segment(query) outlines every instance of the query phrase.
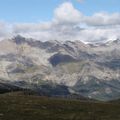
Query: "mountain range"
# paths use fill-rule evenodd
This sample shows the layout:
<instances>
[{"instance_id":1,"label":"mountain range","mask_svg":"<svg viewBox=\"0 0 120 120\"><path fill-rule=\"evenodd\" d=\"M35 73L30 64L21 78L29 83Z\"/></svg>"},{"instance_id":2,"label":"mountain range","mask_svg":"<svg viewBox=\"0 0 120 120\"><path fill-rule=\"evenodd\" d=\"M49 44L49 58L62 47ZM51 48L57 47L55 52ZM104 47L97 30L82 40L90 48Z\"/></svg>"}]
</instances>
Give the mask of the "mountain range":
<instances>
[{"instance_id":1,"label":"mountain range","mask_svg":"<svg viewBox=\"0 0 120 120\"><path fill-rule=\"evenodd\" d=\"M112 100L120 98L120 40L118 39L101 43L86 43L79 41L69 41L61 42L56 40L52 40L43 42L29 38L25 38L19 35L11 39L8 39L0 41L0 92L4 92L25 89L35 91L40 94L51 96L62 96L75 95L82 96L87 98L105 101Z\"/></svg>"}]
</instances>

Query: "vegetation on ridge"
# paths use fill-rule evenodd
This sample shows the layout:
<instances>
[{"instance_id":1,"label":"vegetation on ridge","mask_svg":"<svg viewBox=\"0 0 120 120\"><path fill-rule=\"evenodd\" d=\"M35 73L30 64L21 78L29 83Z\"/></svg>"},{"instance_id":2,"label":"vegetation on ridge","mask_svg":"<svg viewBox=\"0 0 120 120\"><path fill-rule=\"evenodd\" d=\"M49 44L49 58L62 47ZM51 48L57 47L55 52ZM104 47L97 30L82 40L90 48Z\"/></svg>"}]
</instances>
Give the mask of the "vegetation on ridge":
<instances>
[{"instance_id":1,"label":"vegetation on ridge","mask_svg":"<svg viewBox=\"0 0 120 120\"><path fill-rule=\"evenodd\" d=\"M71 100L55 98L42 97L38 96L29 95L25 95L21 92L12 92L14 93L9 93L1 95L0 96L0 120L120 120L120 104L118 103L114 104L114 103L99 102L85 101Z\"/></svg>"}]
</instances>

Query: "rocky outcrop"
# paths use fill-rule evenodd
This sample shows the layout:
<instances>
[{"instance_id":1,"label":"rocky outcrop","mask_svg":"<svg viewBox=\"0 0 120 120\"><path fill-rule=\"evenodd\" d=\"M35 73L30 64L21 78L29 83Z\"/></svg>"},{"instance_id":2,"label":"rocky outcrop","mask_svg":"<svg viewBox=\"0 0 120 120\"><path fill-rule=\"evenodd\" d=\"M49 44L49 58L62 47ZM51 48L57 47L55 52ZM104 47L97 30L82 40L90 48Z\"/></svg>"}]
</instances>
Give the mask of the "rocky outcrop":
<instances>
[{"instance_id":1,"label":"rocky outcrop","mask_svg":"<svg viewBox=\"0 0 120 120\"><path fill-rule=\"evenodd\" d=\"M79 41L75 41L73 42L69 41L63 42L53 41L49 41L43 42L18 36L17 35L14 39L4 40L0 42L0 81L2 87L3 85L1 80L7 81L12 84L21 88L28 88L35 89L35 85L40 89L45 91L49 88L55 92L50 92L50 94L60 94L60 91L66 94L64 90L63 86L67 88L68 92L75 94L79 94L86 97L102 100L108 100L120 98L120 44L119 39L114 41L110 41L105 43L86 44ZM49 85L45 82L54 84L54 89L49 83ZM20 80L27 84L19 84ZM43 89L41 86L44 84ZM61 86L58 85L63 85Z\"/></svg>"}]
</instances>

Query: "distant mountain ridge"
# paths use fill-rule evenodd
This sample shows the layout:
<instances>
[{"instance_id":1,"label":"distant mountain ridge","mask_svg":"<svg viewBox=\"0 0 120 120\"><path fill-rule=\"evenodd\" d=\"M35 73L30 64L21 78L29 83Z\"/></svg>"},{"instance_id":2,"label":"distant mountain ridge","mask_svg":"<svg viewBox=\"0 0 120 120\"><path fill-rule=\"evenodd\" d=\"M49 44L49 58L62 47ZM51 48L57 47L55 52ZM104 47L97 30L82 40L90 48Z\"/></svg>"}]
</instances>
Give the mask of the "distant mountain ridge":
<instances>
[{"instance_id":1,"label":"distant mountain ridge","mask_svg":"<svg viewBox=\"0 0 120 120\"><path fill-rule=\"evenodd\" d=\"M7 85L16 86L19 88L28 88L34 90L43 91L47 91L51 96L54 92L56 96L57 95L67 95L68 93L73 94L77 94L82 96L91 98L99 100L110 100L120 98L120 41L119 39L107 42L106 43L86 44L80 41L68 41L62 42L56 41L46 41L44 42L26 38L18 35L12 39L4 40L0 42L0 88L3 88L3 82L4 84L4 89L10 88Z\"/></svg>"}]
</instances>

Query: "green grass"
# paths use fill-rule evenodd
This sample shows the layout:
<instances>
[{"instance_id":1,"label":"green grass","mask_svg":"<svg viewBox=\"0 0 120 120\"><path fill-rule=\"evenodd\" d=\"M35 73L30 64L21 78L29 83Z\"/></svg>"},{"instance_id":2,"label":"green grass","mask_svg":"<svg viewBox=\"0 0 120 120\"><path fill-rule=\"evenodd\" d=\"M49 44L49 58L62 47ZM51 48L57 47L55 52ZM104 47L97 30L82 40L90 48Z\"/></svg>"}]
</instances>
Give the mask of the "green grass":
<instances>
[{"instance_id":1,"label":"green grass","mask_svg":"<svg viewBox=\"0 0 120 120\"><path fill-rule=\"evenodd\" d=\"M26 95L26 96L20 93L10 93L10 95L8 94L0 95L0 120L120 120L120 104L97 102L93 102L73 100L68 100L55 98L51 98L35 96L30 96Z\"/></svg>"}]
</instances>

